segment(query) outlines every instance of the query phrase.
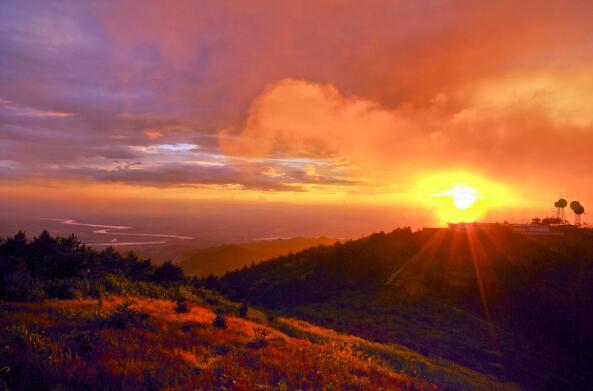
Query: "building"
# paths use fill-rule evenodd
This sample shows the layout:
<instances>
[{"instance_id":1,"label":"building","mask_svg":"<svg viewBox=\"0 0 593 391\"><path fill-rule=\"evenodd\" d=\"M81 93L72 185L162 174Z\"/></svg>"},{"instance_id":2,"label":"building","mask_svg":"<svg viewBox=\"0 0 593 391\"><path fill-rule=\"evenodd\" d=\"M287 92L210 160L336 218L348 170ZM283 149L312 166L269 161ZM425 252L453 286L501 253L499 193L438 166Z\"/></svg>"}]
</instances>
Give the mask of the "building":
<instances>
[{"instance_id":1,"label":"building","mask_svg":"<svg viewBox=\"0 0 593 391\"><path fill-rule=\"evenodd\" d=\"M509 228L522 235L533 236L561 236L565 234L565 229L561 226L537 224L518 224L496 223L481 223L477 222L467 223L449 223L447 228L424 228L425 232L449 231L450 232L466 232L479 231L486 232L491 231L505 227Z\"/></svg>"},{"instance_id":2,"label":"building","mask_svg":"<svg viewBox=\"0 0 593 391\"><path fill-rule=\"evenodd\" d=\"M511 224L510 227L515 231L523 235L538 236L561 236L565 234L561 230L554 226L549 225L531 224Z\"/></svg>"}]
</instances>

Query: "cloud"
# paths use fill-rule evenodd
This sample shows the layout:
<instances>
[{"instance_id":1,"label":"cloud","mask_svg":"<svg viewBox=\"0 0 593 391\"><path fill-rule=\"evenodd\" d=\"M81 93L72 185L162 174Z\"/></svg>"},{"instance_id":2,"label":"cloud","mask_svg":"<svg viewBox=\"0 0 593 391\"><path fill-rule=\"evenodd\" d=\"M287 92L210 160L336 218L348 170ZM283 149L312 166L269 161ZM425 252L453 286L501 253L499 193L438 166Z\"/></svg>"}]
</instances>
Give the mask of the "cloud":
<instances>
[{"instance_id":1,"label":"cloud","mask_svg":"<svg viewBox=\"0 0 593 391\"><path fill-rule=\"evenodd\" d=\"M90 166L74 167L56 167L42 170L39 174L52 178L63 178L127 184L156 187L196 187L194 188L217 186L230 188L265 191L280 191L301 192L306 190L306 185L312 183L319 185L341 185L348 184L348 180L330 177L317 177L312 181L304 181L305 175L301 170L295 170L288 172L284 175L270 175L269 167L264 168L263 165L241 164L202 164L206 162L184 162L182 163L167 163L147 165L141 163L120 165L113 167Z\"/></svg>"},{"instance_id":2,"label":"cloud","mask_svg":"<svg viewBox=\"0 0 593 391\"><path fill-rule=\"evenodd\" d=\"M194 151L199 149L199 146L195 144L179 143L177 144L162 144L156 145L156 148L167 151L174 152L183 152Z\"/></svg>"},{"instance_id":3,"label":"cloud","mask_svg":"<svg viewBox=\"0 0 593 391\"><path fill-rule=\"evenodd\" d=\"M56 118L63 118L75 116L76 114L72 113L60 112L51 111L31 110L24 110L20 112L16 114L16 115L28 117L35 117Z\"/></svg>"},{"instance_id":4,"label":"cloud","mask_svg":"<svg viewBox=\"0 0 593 391\"><path fill-rule=\"evenodd\" d=\"M162 133L156 130L145 130L144 133L148 139L153 140L157 139L162 137L163 135Z\"/></svg>"},{"instance_id":5,"label":"cloud","mask_svg":"<svg viewBox=\"0 0 593 391\"><path fill-rule=\"evenodd\" d=\"M151 182L163 186L186 181L195 185L205 181L287 190L315 185L349 187L352 194L388 192L419 171L467 168L501 180L513 182L527 193L543 193L559 182L593 196L593 189L584 184L590 164L592 104L589 92L593 86L589 70L593 64L592 25L593 3L578 1L557 2L523 1L476 2L472 1L404 2L372 0L363 3L326 0L312 2L234 1L199 2L179 0L174 7L162 0L145 0L139 13L138 1L88 3L57 0L49 8L41 0L24 0L3 3L0 26L0 156L18 169L19 175L55 175L61 168L65 177L74 171L100 182L114 179L132 184ZM142 164L116 174L108 171L136 163ZM183 145L199 145L199 151L185 151ZM228 166L234 166L237 174L229 175Z\"/></svg>"},{"instance_id":6,"label":"cloud","mask_svg":"<svg viewBox=\"0 0 593 391\"><path fill-rule=\"evenodd\" d=\"M393 109L366 98L344 95L333 85L286 78L271 85L254 100L244 124L237 132L227 129L220 132L220 147L225 154L256 158L305 157L319 161L342 158L349 162L343 169L346 174L370 183L382 183L428 172L468 169L518 185L529 181L526 177L548 184L560 178L575 183L582 183L587 174L589 156L587 151L593 148L593 121L587 108L593 107L587 93L592 83L570 83L572 79L583 80L583 75L573 75L570 79L554 78L549 85L561 85L562 89L542 89L540 82L529 83L530 75L520 78L526 84L513 96L505 92L507 85L503 80L498 84L493 81L478 85L462 99L438 94L427 105L421 106L405 103ZM575 106L568 105L567 96L578 98ZM310 179L314 170L305 168ZM484 99L484 93L493 96L491 100Z\"/></svg>"}]
</instances>

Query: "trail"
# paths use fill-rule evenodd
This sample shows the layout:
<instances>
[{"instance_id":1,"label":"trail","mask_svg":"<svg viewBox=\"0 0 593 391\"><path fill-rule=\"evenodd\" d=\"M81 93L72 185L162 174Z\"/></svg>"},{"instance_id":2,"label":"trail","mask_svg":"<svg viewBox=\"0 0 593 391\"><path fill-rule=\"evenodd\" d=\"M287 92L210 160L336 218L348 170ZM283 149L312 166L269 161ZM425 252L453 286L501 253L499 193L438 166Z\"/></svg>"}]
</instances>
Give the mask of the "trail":
<instances>
[{"instance_id":1,"label":"trail","mask_svg":"<svg viewBox=\"0 0 593 391\"><path fill-rule=\"evenodd\" d=\"M392 273L388 279L384 284L386 286L390 285L393 281L396 277L397 278L400 273L413 261L415 257L412 257L406 261L403 265L394 272Z\"/></svg>"},{"instance_id":2,"label":"trail","mask_svg":"<svg viewBox=\"0 0 593 391\"><path fill-rule=\"evenodd\" d=\"M72 219L40 218L43 220L55 221L66 225L83 226L95 228L100 228L91 232L95 234L126 236L136 236L153 237L186 240L190 240L194 239L193 237L177 235L148 233L131 233L121 232L119 231L131 229L134 227L126 226L105 225L97 224L82 223ZM87 243L88 245L105 246L141 245L147 245L164 244L168 241L156 241L134 242L119 242L115 241L108 243Z\"/></svg>"}]
</instances>

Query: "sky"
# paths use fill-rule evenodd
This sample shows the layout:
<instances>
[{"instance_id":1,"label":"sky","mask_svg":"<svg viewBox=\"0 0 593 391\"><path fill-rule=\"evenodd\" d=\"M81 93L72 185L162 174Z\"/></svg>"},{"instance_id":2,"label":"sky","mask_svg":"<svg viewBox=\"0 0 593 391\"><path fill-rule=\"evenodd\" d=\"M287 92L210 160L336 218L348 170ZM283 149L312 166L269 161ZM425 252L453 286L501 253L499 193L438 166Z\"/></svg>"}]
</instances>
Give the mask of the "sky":
<instances>
[{"instance_id":1,"label":"sky","mask_svg":"<svg viewBox=\"0 0 593 391\"><path fill-rule=\"evenodd\" d=\"M109 206L111 202L168 202L172 205L202 202L339 206L366 205L434 212L432 222L441 224L451 217L452 190L461 187L477 191L476 205L482 204L469 219L484 219L547 214L560 195L592 205L593 131L593 3L585 1L311 1L127 1L49 1L5 0L0 3L0 199L5 207L86 202Z\"/></svg>"}]
</instances>

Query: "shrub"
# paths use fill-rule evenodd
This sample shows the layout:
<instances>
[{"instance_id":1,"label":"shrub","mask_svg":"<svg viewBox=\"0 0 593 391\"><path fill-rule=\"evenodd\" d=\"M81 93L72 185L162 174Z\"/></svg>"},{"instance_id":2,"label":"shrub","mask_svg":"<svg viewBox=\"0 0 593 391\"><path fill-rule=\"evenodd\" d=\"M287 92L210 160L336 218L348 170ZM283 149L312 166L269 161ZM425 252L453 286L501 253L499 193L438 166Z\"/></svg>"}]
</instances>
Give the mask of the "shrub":
<instances>
[{"instance_id":1,"label":"shrub","mask_svg":"<svg viewBox=\"0 0 593 391\"><path fill-rule=\"evenodd\" d=\"M53 350L43 335L31 331L27 326L8 326L1 342L2 350L0 356L0 386L3 383L7 385L9 389L21 389L26 390L49 389L51 384L49 382L46 375L45 369L52 358Z\"/></svg>"},{"instance_id":2,"label":"shrub","mask_svg":"<svg viewBox=\"0 0 593 391\"><path fill-rule=\"evenodd\" d=\"M225 315L221 313L220 313L218 314L217 314L215 320L214 318L213 324L216 328L223 329L225 329L227 326L227 321Z\"/></svg>"},{"instance_id":3,"label":"shrub","mask_svg":"<svg viewBox=\"0 0 593 391\"><path fill-rule=\"evenodd\" d=\"M181 326L181 330L186 333L192 332L194 330L204 329L202 328L206 327L206 324L204 323L200 323L186 322Z\"/></svg>"},{"instance_id":4,"label":"shrub","mask_svg":"<svg viewBox=\"0 0 593 391\"><path fill-rule=\"evenodd\" d=\"M81 291L77 286L77 282L73 279L64 279L62 280L51 280L46 282L44 288L46 293L48 297L62 299L80 299L83 295Z\"/></svg>"},{"instance_id":5,"label":"shrub","mask_svg":"<svg viewBox=\"0 0 593 391\"><path fill-rule=\"evenodd\" d=\"M182 283L185 279L182 268L173 264L170 260L165 262L160 266L156 268L153 274L152 278L154 282L161 283L169 284Z\"/></svg>"},{"instance_id":6,"label":"shrub","mask_svg":"<svg viewBox=\"0 0 593 391\"><path fill-rule=\"evenodd\" d=\"M206 304L213 305L217 305L221 302L220 301L217 297L207 296L206 296L204 300L205 300Z\"/></svg>"},{"instance_id":7,"label":"shrub","mask_svg":"<svg viewBox=\"0 0 593 391\"><path fill-rule=\"evenodd\" d=\"M244 301L239 308L238 313L239 311L239 315L243 318L246 318L248 313L248 307L246 303Z\"/></svg>"},{"instance_id":8,"label":"shrub","mask_svg":"<svg viewBox=\"0 0 593 391\"><path fill-rule=\"evenodd\" d=\"M189 307L187 302L185 298L181 297L175 300L176 305L175 308L175 312L180 313L185 313L189 312Z\"/></svg>"},{"instance_id":9,"label":"shrub","mask_svg":"<svg viewBox=\"0 0 593 391\"><path fill-rule=\"evenodd\" d=\"M227 344L221 343L218 343L214 344L214 351L216 355L226 355L231 351L232 347L232 346Z\"/></svg>"},{"instance_id":10,"label":"shrub","mask_svg":"<svg viewBox=\"0 0 593 391\"><path fill-rule=\"evenodd\" d=\"M128 300L117 306L112 314L106 319L106 324L111 327L120 328L124 329L133 326L146 328L150 327L149 316L147 313L134 310L129 307L134 303Z\"/></svg>"},{"instance_id":11,"label":"shrub","mask_svg":"<svg viewBox=\"0 0 593 391\"><path fill-rule=\"evenodd\" d=\"M267 337L270 335L271 331L265 328L259 328L255 327L253 328L254 336L254 340L249 342L247 346L255 348L260 348L266 345L267 343Z\"/></svg>"},{"instance_id":12,"label":"shrub","mask_svg":"<svg viewBox=\"0 0 593 391\"><path fill-rule=\"evenodd\" d=\"M67 339L68 339L71 350L84 357L88 358L91 353L100 345L100 338L98 334L94 331L88 330L74 330L67 335Z\"/></svg>"},{"instance_id":13,"label":"shrub","mask_svg":"<svg viewBox=\"0 0 593 391\"><path fill-rule=\"evenodd\" d=\"M30 330L27 326L22 325L20 326L11 326L6 328L6 339L7 345L16 350L25 351L31 355L35 356L38 358L47 359L52 355L52 350L47 343L43 336Z\"/></svg>"},{"instance_id":14,"label":"shrub","mask_svg":"<svg viewBox=\"0 0 593 391\"><path fill-rule=\"evenodd\" d=\"M0 257L0 299L4 299L18 301L22 301L39 302L46 298L46 295L41 282L33 277L27 267L25 260L21 258L11 257Z\"/></svg>"},{"instance_id":15,"label":"shrub","mask_svg":"<svg viewBox=\"0 0 593 391\"><path fill-rule=\"evenodd\" d=\"M91 287L89 291L89 295L93 298L97 300L97 306L102 307L104 295L104 288L102 284L96 283L91 286Z\"/></svg>"}]
</instances>

